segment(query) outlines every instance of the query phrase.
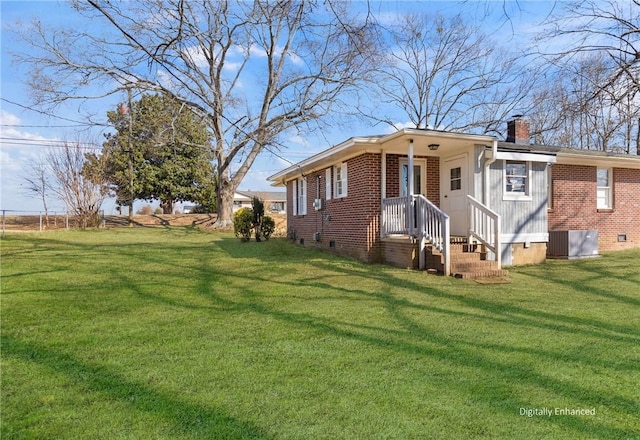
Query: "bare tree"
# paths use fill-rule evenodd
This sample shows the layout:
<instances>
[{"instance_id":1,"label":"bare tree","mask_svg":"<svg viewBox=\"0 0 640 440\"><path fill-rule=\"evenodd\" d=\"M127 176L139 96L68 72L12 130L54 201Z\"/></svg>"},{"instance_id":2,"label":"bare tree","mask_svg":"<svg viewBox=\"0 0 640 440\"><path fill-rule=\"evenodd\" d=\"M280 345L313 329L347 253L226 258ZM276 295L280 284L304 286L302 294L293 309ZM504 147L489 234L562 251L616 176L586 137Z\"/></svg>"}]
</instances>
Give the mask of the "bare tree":
<instances>
[{"instance_id":1,"label":"bare tree","mask_svg":"<svg viewBox=\"0 0 640 440\"><path fill-rule=\"evenodd\" d=\"M49 223L47 197L49 193L50 183L50 178L49 169L45 160L41 156L30 160L27 165L27 173L22 177L25 187L26 192L31 195L34 195L40 198L42 202L45 216L45 228L48 227Z\"/></svg>"},{"instance_id":2,"label":"bare tree","mask_svg":"<svg viewBox=\"0 0 640 440\"><path fill-rule=\"evenodd\" d=\"M580 0L560 4L559 12L549 20L549 25L545 27L538 38L539 50L554 66L571 66L577 60L596 57L604 60L607 70L601 76L589 99L595 99L598 94L607 94L618 102L629 94L635 97L640 91L640 0L623 1L611 0Z\"/></svg>"},{"instance_id":3,"label":"bare tree","mask_svg":"<svg viewBox=\"0 0 640 440\"><path fill-rule=\"evenodd\" d=\"M378 83L382 101L401 111L416 128L433 128L451 130L478 130L485 133L500 131L501 122L521 106L530 88L533 76L518 68L514 58L508 58L480 29L467 23L459 15L452 18L422 14L405 15L391 32L392 39L386 60L378 69ZM379 107L370 114L379 121L394 125L395 114L382 114Z\"/></svg>"},{"instance_id":4,"label":"bare tree","mask_svg":"<svg viewBox=\"0 0 640 440\"><path fill-rule=\"evenodd\" d=\"M322 122L329 112L340 105L342 96L354 89L366 71L369 52L376 47L369 43L370 33L367 19L353 19L343 3L335 2L257 0L253 2L161 0L118 2L91 0L87 2L75 1L74 6L91 24L91 30L59 28L47 31L38 23L21 33L33 50L21 58L34 68L30 84L39 103L57 104L72 99L83 99L121 93L128 88L166 93L188 106L203 118L212 133L211 148L215 159L218 188L218 222L223 225L231 224L233 193L259 155L265 149L279 148L281 135L292 129Z\"/></svg>"},{"instance_id":5,"label":"bare tree","mask_svg":"<svg viewBox=\"0 0 640 440\"><path fill-rule=\"evenodd\" d=\"M548 72L549 81L533 97L535 111L530 116L534 137L537 143L553 144L572 148L631 153L635 148L638 120L640 113L640 94L628 92L616 94L614 89L601 88L611 70L611 62L600 55L594 54L587 57L573 59L572 63L563 64L561 69L554 73Z\"/></svg>"},{"instance_id":6,"label":"bare tree","mask_svg":"<svg viewBox=\"0 0 640 440\"><path fill-rule=\"evenodd\" d=\"M595 145L602 150L619 149L631 152L634 144L636 152L640 154L640 120L638 116L638 98L640 94L640 0L621 1L613 0L585 0L560 3L557 14L551 18L538 39L540 52L552 66L563 73L574 70L574 66L583 64L585 60L597 60L604 69L597 76L589 75L589 92L584 94L584 89L578 89L582 95L579 105L583 107L580 118L584 122L581 145L585 145L585 137L589 140L588 146ZM613 138L619 145L614 148L610 142Z\"/></svg>"},{"instance_id":7,"label":"bare tree","mask_svg":"<svg viewBox=\"0 0 640 440\"><path fill-rule=\"evenodd\" d=\"M50 150L46 158L52 177L51 189L65 205L68 211L78 217L81 227L90 227L98 225L101 206L108 194L107 188L103 184L97 183L100 179L95 176L87 176L84 172L84 166L86 159L87 148L80 142L65 143L64 147Z\"/></svg>"}]
</instances>

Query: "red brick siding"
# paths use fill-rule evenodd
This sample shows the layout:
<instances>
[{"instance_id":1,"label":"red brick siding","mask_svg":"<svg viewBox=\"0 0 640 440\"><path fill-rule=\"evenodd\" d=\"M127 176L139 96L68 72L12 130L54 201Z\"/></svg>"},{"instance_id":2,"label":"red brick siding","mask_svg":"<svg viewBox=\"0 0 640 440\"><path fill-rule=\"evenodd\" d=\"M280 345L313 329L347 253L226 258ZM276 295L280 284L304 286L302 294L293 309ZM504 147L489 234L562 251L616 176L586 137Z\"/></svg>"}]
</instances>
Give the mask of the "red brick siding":
<instances>
[{"instance_id":1,"label":"red brick siding","mask_svg":"<svg viewBox=\"0 0 640 440\"><path fill-rule=\"evenodd\" d=\"M440 157L427 157L427 178L426 176L427 184L427 198L433 203L440 208Z\"/></svg>"},{"instance_id":2,"label":"red brick siding","mask_svg":"<svg viewBox=\"0 0 640 440\"><path fill-rule=\"evenodd\" d=\"M640 170L621 168L613 168L613 210L597 210L597 185L596 181L597 167L593 166L584 166L557 164L552 167L552 209L548 212L549 231L570 230L599 230L599 247L600 251L616 250L634 247L640 247L640 223L637 219L640 215ZM627 242L617 242L619 234L627 234Z\"/></svg>"},{"instance_id":3,"label":"red brick siding","mask_svg":"<svg viewBox=\"0 0 640 440\"><path fill-rule=\"evenodd\" d=\"M292 208L288 209L288 227L294 230L297 242L304 238L304 244L330 249L330 242L334 242L334 251L367 262L381 262L381 246L379 236L381 170L379 154L364 154L347 161L347 196L339 199L326 200L325 168L307 176L307 216L292 216ZM315 211L312 205L315 198L324 198L326 202L325 211ZM293 200L292 186L289 182L287 186L288 203ZM320 242L313 241L315 232L320 232Z\"/></svg>"},{"instance_id":4,"label":"red brick siding","mask_svg":"<svg viewBox=\"0 0 640 440\"><path fill-rule=\"evenodd\" d=\"M290 231L294 231L297 244L303 238L305 246L314 246L329 250L367 262L381 262L383 258L383 247L380 240L381 174L381 154L368 153L347 160L347 197L327 200L326 193L326 168L307 175L307 214L303 216L293 216L293 186L290 181L287 186L287 224ZM427 157L427 197L435 203L439 205L439 157ZM387 155L387 197L397 197L399 193L399 155ZM325 211L314 211L313 202L315 198L324 198L325 202ZM316 232L320 232L320 241L316 242L313 237ZM332 241L334 248L329 247ZM331 173L333 179L333 169Z\"/></svg>"}]
</instances>

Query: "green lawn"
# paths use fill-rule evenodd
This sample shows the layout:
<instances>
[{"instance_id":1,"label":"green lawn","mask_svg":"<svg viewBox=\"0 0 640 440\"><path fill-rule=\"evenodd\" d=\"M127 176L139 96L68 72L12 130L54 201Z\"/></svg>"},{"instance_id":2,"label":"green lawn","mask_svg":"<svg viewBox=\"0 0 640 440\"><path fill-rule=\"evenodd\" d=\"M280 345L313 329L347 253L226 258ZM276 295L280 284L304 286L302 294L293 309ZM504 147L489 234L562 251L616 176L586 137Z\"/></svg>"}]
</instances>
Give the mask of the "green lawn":
<instances>
[{"instance_id":1,"label":"green lawn","mask_svg":"<svg viewBox=\"0 0 640 440\"><path fill-rule=\"evenodd\" d=\"M268 439L469 439L473 438L538 439L640 439L640 251L614 253L583 261L551 261L544 265L512 269L509 284L488 285L352 261L278 240L261 243L241 243L230 235L207 233L188 228L140 228L8 235L2 239L1 439L167 439L176 438L227 439L253 438ZM556 409L585 410L585 414L555 414ZM553 412L552 416L532 414L533 410Z\"/></svg>"}]
</instances>

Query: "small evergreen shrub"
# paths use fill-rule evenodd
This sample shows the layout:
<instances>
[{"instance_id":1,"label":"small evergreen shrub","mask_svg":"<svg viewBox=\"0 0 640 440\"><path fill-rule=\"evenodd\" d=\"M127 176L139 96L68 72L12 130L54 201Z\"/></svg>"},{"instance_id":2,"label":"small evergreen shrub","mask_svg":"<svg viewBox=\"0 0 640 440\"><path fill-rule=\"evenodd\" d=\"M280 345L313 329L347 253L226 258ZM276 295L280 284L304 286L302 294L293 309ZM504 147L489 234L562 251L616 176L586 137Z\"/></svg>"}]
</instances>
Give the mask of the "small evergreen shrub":
<instances>
[{"instance_id":1,"label":"small evergreen shrub","mask_svg":"<svg viewBox=\"0 0 640 440\"><path fill-rule=\"evenodd\" d=\"M236 236L241 239L241 241L245 242L250 240L252 232L254 215L252 209L248 208L240 208L234 215L233 221L234 227L234 232Z\"/></svg>"},{"instance_id":2,"label":"small evergreen shrub","mask_svg":"<svg viewBox=\"0 0 640 440\"><path fill-rule=\"evenodd\" d=\"M252 201L253 221L252 226L254 230L256 241L260 242L262 238L262 223L264 216L264 203L257 197L253 197Z\"/></svg>"},{"instance_id":3,"label":"small evergreen shrub","mask_svg":"<svg viewBox=\"0 0 640 440\"><path fill-rule=\"evenodd\" d=\"M273 218L269 216L264 216L262 220L261 229L261 234L264 239L265 240L269 240L270 236L271 236L275 229L275 222Z\"/></svg>"}]
</instances>

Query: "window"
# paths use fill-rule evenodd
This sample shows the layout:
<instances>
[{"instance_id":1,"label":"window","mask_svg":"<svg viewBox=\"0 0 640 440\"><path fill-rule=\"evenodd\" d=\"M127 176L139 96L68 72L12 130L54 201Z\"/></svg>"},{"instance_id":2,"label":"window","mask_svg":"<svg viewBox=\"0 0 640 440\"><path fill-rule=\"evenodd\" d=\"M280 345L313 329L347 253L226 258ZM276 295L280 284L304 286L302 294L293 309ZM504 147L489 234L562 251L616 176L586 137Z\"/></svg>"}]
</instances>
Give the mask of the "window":
<instances>
[{"instance_id":1,"label":"window","mask_svg":"<svg viewBox=\"0 0 640 440\"><path fill-rule=\"evenodd\" d=\"M339 198L347 196L347 163L341 163L341 164L334 166L333 172L334 180L334 198Z\"/></svg>"},{"instance_id":2,"label":"window","mask_svg":"<svg viewBox=\"0 0 640 440\"><path fill-rule=\"evenodd\" d=\"M331 185L332 181L330 180L332 179L331 174L331 168L327 168L325 171L325 196L326 200L330 200L332 196Z\"/></svg>"},{"instance_id":3,"label":"window","mask_svg":"<svg viewBox=\"0 0 640 440\"><path fill-rule=\"evenodd\" d=\"M461 190L462 186L462 178L461 167L457 167L455 168L451 168L450 173L450 190L453 191L457 190Z\"/></svg>"},{"instance_id":4,"label":"window","mask_svg":"<svg viewBox=\"0 0 640 440\"><path fill-rule=\"evenodd\" d=\"M504 191L505 199L530 199L530 162L506 160L504 168Z\"/></svg>"},{"instance_id":5,"label":"window","mask_svg":"<svg viewBox=\"0 0 640 440\"><path fill-rule=\"evenodd\" d=\"M306 215L306 191L307 193L306 186L307 183L305 178L300 178L293 181L293 215Z\"/></svg>"},{"instance_id":6,"label":"window","mask_svg":"<svg viewBox=\"0 0 640 440\"><path fill-rule=\"evenodd\" d=\"M605 168L597 168L597 209L612 209L612 196L611 173L611 169Z\"/></svg>"}]
</instances>

